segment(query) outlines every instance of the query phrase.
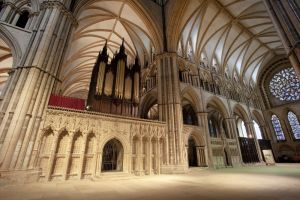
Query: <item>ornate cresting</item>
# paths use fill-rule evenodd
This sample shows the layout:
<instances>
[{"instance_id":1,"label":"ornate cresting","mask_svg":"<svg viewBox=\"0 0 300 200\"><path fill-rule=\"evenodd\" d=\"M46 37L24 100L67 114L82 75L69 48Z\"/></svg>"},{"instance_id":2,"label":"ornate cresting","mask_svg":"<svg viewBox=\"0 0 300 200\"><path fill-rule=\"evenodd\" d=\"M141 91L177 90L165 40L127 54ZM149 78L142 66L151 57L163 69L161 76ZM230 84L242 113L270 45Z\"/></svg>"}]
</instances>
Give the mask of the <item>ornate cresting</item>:
<instances>
[{"instance_id":1,"label":"ornate cresting","mask_svg":"<svg viewBox=\"0 0 300 200\"><path fill-rule=\"evenodd\" d=\"M122 145L124 150L123 161L123 172L138 175L159 174L161 166L166 163L167 159L166 148L166 125L165 123L119 116L89 112L83 112L53 108L48 108L43 126L39 133L39 137L34 149L36 156L31 159L35 166L41 170L40 180L44 180L94 178L101 176L101 166L103 149L106 143L112 139L117 139Z\"/></svg>"}]
</instances>

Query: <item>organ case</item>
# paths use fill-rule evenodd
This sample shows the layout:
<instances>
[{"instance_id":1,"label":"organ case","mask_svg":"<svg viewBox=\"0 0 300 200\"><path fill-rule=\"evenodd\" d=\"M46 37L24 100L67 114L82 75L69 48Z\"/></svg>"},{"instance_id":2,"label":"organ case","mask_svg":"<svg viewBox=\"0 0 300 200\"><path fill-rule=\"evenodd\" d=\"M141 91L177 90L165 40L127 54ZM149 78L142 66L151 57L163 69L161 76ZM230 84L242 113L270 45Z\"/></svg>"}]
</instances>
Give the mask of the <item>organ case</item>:
<instances>
[{"instance_id":1,"label":"organ case","mask_svg":"<svg viewBox=\"0 0 300 200\"><path fill-rule=\"evenodd\" d=\"M110 63L108 61L109 56L107 52L107 43L99 53L95 64L93 68L89 90L87 102L87 109L92 111L128 116L137 117L139 101L140 99L140 70L141 68L138 61L138 58L135 59L135 64L128 66L127 63L127 56L125 52L124 41L123 42L118 53L115 54Z\"/></svg>"}]
</instances>

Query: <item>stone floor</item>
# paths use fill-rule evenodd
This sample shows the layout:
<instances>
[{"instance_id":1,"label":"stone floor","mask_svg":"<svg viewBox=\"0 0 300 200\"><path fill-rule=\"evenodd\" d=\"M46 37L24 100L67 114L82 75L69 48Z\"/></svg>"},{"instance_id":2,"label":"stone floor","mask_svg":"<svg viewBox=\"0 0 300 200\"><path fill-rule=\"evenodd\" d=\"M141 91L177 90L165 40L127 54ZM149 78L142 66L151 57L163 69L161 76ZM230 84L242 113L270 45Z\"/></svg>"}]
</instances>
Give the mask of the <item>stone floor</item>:
<instances>
[{"instance_id":1,"label":"stone floor","mask_svg":"<svg viewBox=\"0 0 300 200\"><path fill-rule=\"evenodd\" d=\"M96 181L72 181L62 182L40 183L21 185L8 185L0 187L0 200L48 200L52 199L57 200L112 200L116 199L137 200L174 200L181 199L194 200L199 199L206 200L227 199L246 200L250 199L261 200L300 200L300 164L280 164L282 165L222 169L216 170L208 170L192 169L189 174L177 175L143 176L145 177L115 179Z\"/></svg>"}]
</instances>

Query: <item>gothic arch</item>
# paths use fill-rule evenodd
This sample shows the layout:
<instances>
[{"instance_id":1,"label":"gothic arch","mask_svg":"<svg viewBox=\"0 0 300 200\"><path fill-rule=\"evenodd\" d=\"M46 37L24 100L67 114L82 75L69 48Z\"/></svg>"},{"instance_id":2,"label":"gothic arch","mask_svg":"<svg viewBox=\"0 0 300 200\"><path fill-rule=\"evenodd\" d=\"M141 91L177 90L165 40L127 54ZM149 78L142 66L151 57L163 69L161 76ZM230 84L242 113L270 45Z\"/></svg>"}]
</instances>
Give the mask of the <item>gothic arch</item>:
<instances>
[{"instance_id":1,"label":"gothic arch","mask_svg":"<svg viewBox=\"0 0 300 200\"><path fill-rule=\"evenodd\" d=\"M99 148L100 152L102 152L105 145L106 144L110 141L114 139L115 139L120 142L123 148L124 154L124 155L128 154L129 151L130 153L129 141L123 137L121 136L116 136L118 135L111 133L113 134L110 134L104 138L102 138L102 142L100 144L98 150Z\"/></svg>"},{"instance_id":2,"label":"gothic arch","mask_svg":"<svg viewBox=\"0 0 300 200\"><path fill-rule=\"evenodd\" d=\"M182 91L181 93L182 101L182 103L185 99L186 100L191 104L194 109L196 113L199 112L201 112L203 110L202 105L202 101L201 101L199 96L198 95L195 91L193 87L189 85L190 86L185 87Z\"/></svg>"},{"instance_id":3,"label":"gothic arch","mask_svg":"<svg viewBox=\"0 0 300 200\"><path fill-rule=\"evenodd\" d=\"M224 104L219 98L215 96L212 96L207 100L205 108L208 109L208 107L212 107L217 110L222 114L224 118L229 118L229 116L230 116L227 108Z\"/></svg>"},{"instance_id":4,"label":"gothic arch","mask_svg":"<svg viewBox=\"0 0 300 200\"><path fill-rule=\"evenodd\" d=\"M244 122L249 122L250 120L250 118L248 114L244 108L239 104L236 104L233 108L233 114L235 114L239 116Z\"/></svg>"},{"instance_id":5,"label":"gothic arch","mask_svg":"<svg viewBox=\"0 0 300 200\"><path fill-rule=\"evenodd\" d=\"M16 68L19 63L22 57L22 51L20 45L18 41L6 28L6 27L0 24L0 38L8 45L11 50L12 55L13 59L13 60L12 68Z\"/></svg>"},{"instance_id":6,"label":"gothic arch","mask_svg":"<svg viewBox=\"0 0 300 200\"><path fill-rule=\"evenodd\" d=\"M189 138L192 137L194 138L197 146L206 146L206 142L204 136L203 138L203 134L201 134L200 130L196 129L193 129L188 135L188 137L186 139L186 143L187 143Z\"/></svg>"},{"instance_id":7,"label":"gothic arch","mask_svg":"<svg viewBox=\"0 0 300 200\"><path fill-rule=\"evenodd\" d=\"M143 96L140 104L139 115L139 116L143 118L148 118L146 117L149 111L153 105L157 104L158 100L157 99L157 91L155 90L153 90L149 92L144 96Z\"/></svg>"},{"instance_id":8,"label":"gothic arch","mask_svg":"<svg viewBox=\"0 0 300 200\"><path fill-rule=\"evenodd\" d=\"M260 125L264 125L265 123L265 121L263 117L259 111L255 110L253 110L252 113L252 115L255 121Z\"/></svg>"}]
</instances>

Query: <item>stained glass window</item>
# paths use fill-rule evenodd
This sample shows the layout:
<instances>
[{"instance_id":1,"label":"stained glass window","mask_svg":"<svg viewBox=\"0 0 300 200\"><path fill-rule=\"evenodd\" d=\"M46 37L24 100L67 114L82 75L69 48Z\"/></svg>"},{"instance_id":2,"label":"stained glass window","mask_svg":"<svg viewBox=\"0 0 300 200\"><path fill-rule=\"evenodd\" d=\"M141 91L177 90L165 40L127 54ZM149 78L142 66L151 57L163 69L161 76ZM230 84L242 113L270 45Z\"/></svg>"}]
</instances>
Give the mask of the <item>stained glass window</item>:
<instances>
[{"instance_id":1,"label":"stained glass window","mask_svg":"<svg viewBox=\"0 0 300 200\"><path fill-rule=\"evenodd\" d=\"M280 122L277 116L276 115L272 115L271 119L274 130L278 141L286 140L285 139L285 138Z\"/></svg>"},{"instance_id":2,"label":"stained glass window","mask_svg":"<svg viewBox=\"0 0 300 200\"><path fill-rule=\"evenodd\" d=\"M300 84L296 74L293 68L286 68L274 75L270 82L269 87L271 94L277 98L283 101L295 101L300 99Z\"/></svg>"},{"instance_id":3,"label":"stained glass window","mask_svg":"<svg viewBox=\"0 0 300 200\"><path fill-rule=\"evenodd\" d=\"M292 129L293 134L295 139L300 139L300 125L296 115L292 112L290 112L292 111L288 112L288 120L290 125Z\"/></svg>"}]
</instances>

